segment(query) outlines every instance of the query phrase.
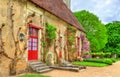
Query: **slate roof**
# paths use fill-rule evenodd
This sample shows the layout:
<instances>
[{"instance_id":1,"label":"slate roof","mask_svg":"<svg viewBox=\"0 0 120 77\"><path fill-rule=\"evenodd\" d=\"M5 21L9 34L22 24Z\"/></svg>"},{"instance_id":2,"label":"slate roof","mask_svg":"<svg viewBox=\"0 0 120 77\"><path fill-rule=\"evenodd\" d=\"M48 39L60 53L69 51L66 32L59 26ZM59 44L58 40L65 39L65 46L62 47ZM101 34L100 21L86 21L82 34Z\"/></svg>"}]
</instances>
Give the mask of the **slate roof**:
<instances>
[{"instance_id":1,"label":"slate roof","mask_svg":"<svg viewBox=\"0 0 120 77\"><path fill-rule=\"evenodd\" d=\"M30 1L39 6L39 7L44 9L58 17L64 21L65 21L71 25L72 25L82 31L85 32L84 28L80 25L78 21L74 16L73 14L66 5L65 2L64 4L62 0L30 0Z\"/></svg>"}]
</instances>

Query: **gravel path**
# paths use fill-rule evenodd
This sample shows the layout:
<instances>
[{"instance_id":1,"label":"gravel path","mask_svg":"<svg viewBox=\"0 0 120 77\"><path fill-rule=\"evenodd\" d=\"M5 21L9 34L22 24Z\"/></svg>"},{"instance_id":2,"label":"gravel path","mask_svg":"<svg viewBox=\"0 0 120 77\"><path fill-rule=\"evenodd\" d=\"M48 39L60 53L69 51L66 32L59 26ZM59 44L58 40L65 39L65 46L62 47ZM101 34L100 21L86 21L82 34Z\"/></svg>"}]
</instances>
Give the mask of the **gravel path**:
<instances>
[{"instance_id":1,"label":"gravel path","mask_svg":"<svg viewBox=\"0 0 120 77\"><path fill-rule=\"evenodd\" d=\"M120 77L120 61L118 62L117 62L110 66L104 67L87 67L87 69L83 70L82 70L79 72L64 71L62 70L54 70L50 72L42 74L45 75L46 75L54 77Z\"/></svg>"}]
</instances>

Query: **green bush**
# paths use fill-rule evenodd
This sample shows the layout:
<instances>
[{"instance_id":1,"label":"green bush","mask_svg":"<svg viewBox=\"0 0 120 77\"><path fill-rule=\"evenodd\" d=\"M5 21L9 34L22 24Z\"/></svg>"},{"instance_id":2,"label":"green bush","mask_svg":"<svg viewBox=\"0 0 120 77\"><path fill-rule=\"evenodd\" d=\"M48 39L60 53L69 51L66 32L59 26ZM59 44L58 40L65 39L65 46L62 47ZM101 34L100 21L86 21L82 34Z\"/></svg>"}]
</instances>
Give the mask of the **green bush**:
<instances>
[{"instance_id":1,"label":"green bush","mask_svg":"<svg viewBox=\"0 0 120 77\"><path fill-rule=\"evenodd\" d=\"M111 58L112 61L115 62L118 60L115 58Z\"/></svg>"},{"instance_id":2,"label":"green bush","mask_svg":"<svg viewBox=\"0 0 120 77\"><path fill-rule=\"evenodd\" d=\"M106 52L104 57L109 58L111 57L111 52L107 52L107 54Z\"/></svg>"},{"instance_id":3,"label":"green bush","mask_svg":"<svg viewBox=\"0 0 120 77\"><path fill-rule=\"evenodd\" d=\"M103 62L104 63L111 65L112 65L113 61L110 59L104 59Z\"/></svg>"},{"instance_id":4,"label":"green bush","mask_svg":"<svg viewBox=\"0 0 120 77\"><path fill-rule=\"evenodd\" d=\"M84 59L85 62L92 62L101 63L105 63L110 65L114 62L110 59L100 59L93 58L89 59Z\"/></svg>"},{"instance_id":5,"label":"green bush","mask_svg":"<svg viewBox=\"0 0 120 77\"><path fill-rule=\"evenodd\" d=\"M92 53L90 54L94 57L98 57L103 58L105 54L102 52L95 52L97 53Z\"/></svg>"},{"instance_id":6,"label":"green bush","mask_svg":"<svg viewBox=\"0 0 120 77\"><path fill-rule=\"evenodd\" d=\"M90 62L83 62L85 61L81 62L77 61L78 62L74 62L71 64L83 66L87 66L98 67L102 67L110 65L108 64L102 63Z\"/></svg>"},{"instance_id":7,"label":"green bush","mask_svg":"<svg viewBox=\"0 0 120 77\"><path fill-rule=\"evenodd\" d=\"M109 58L114 62L120 61L120 58Z\"/></svg>"},{"instance_id":8,"label":"green bush","mask_svg":"<svg viewBox=\"0 0 120 77\"><path fill-rule=\"evenodd\" d=\"M88 59L83 59L85 60L81 62L77 61L72 63L75 65L89 66L100 67L101 67L110 65L115 62L118 61L120 61L120 58L105 58L99 59L95 58L92 58Z\"/></svg>"},{"instance_id":9,"label":"green bush","mask_svg":"<svg viewBox=\"0 0 120 77\"><path fill-rule=\"evenodd\" d=\"M51 46L52 45L54 40L56 37L56 27L53 27L55 26L48 23L46 23L46 38L47 44L44 40L44 45L48 44L47 45L47 46Z\"/></svg>"},{"instance_id":10,"label":"green bush","mask_svg":"<svg viewBox=\"0 0 120 77\"><path fill-rule=\"evenodd\" d=\"M94 57L105 58L110 58L111 54L110 52L105 53L103 52L95 52L97 53L93 52L90 54Z\"/></svg>"}]
</instances>

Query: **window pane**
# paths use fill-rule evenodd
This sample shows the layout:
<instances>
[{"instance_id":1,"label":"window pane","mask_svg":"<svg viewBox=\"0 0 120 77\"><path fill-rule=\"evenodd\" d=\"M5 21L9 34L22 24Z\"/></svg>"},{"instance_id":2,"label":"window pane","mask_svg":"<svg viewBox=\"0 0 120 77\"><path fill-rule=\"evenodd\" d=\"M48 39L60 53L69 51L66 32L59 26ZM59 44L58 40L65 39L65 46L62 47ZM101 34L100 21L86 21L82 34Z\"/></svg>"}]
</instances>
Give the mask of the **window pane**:
<instances>
[{"instance_id":1,"label":"window pane","mask_svg":"<svg viewBox=\"0 0 120 77\"><path fill-rule=\"evenodd\" d=\"M29 43L28 46L31 46L31 43Z\"/></svg>"},{"instance_id":2,"label":"window pane","mask_svg":"<svg viewBox=\"0 0 120 77\"><path fill-rule=\"evenodd\" d=\"M37 49L37 47L33 47L35 48L36 51Z\"/></svg>"},{"instance_id":3,"label":"window pane","mask_svg":"<svg viewBox=\"0 0 120 77\"><path fill-rule=\"evenodd\" d=\"M31 50L31 46L27 48L29 49L27 50Z\"/></svg>"},{"instance_id":4,"label":"window pane","mask_svg":"<svg viewBox=\"0 0 120 77\"><path fill-rule=\"evenodd\" d=\"M37 46L36 42L34 46L36 47Z\"/></svg>"},{"instance_id":5,"label":"window pane","mask_svg":"<svg viewBox=\"0 0 120 77\"><path fill-rule=\"evenodd\" d=\"M34 50L34 47L32 47L32 50Z\"/></svg>"},{"instance_id":6,"label":"window pane","mask_svg":"<svg viewBox=\"0 0 120 77\"><path fill-rule=\"evenodd\" d=\"M38 30L37 29L33 29L33 36L38 36Z\"/></svg>"},{"instance_id":7,"label":"window pane","mask_svg":"<svg viewBox=\"0 0 120 77\"><path fill-rule=\"evenodd\" d=\"M33 46L35 46L35 43L33 43Z\"/></svg>"}]
</instances>

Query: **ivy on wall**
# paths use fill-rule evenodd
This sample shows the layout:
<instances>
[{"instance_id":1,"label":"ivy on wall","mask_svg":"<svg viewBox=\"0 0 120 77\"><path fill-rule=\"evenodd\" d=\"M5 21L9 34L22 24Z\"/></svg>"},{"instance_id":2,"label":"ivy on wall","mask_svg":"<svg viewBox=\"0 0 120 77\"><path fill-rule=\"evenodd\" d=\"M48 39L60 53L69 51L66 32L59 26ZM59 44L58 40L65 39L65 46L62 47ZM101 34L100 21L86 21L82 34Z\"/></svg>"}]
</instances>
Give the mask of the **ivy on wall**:
<instances>
[{"instance_id":1,"label":"ivy on wall","mask_svg":"<svg viewBox=\"0 0 120 77\"><path fill-rule=\"evenodd\" d=\"M76 29L70 25L68 25L67 28L67 41L68 55L68 60L70 61L74 61L75 59L74 52L77 50L75 44L75 39Z\"/></svg>"},{"instance_id":2,"label":"ivy on wall","mask_svg":"<svg viewBox=\"0 0 120 77\"><path fill-rule=\"evenodd\" d=\"M75 28L70 25L68 25L67 30L67 34L68 42L70 46L74 45L75 39L75 35L76 31Z\"/></svg>"},{"instance_id":3,"label":"ivy on wall","mask_svg":"<svg viewBox=\"0 0 120 77\"><path fill-rule=\"evenodd\" d=\"M45 38L46 39L42 39L42 44L43 48L45 48L52 45L54 40L56 37L56 28L52 25L48 23L46 23Z\"/></svg>"},{"instance_id":4,"label":"ivy on wall","mask_svg":"<svg viewBox=\"0 0 120 77\"><path fill-rule=\"evenodd\" d=\"M53 45L54 41L54 40L56 37L56 28L54 27L55 26L48 23L46 23L45 30L45 36L42 40L43 54L42 52L43 58L44 63L46 61L45 58L46 55L49 50L50 46Z\"/></svg>"},{"instance_id":5,"label":"ivy on wall","mask_svg":"<svg viewBox=\"0 0 120 77\"><path fill-rule=\"evenodd\" d=\"M46 23L46 38L47 46L51 46L52 45L54 40L56 37L56 28L52 25L48 23Z\"/></svg>"}]
</instances>

